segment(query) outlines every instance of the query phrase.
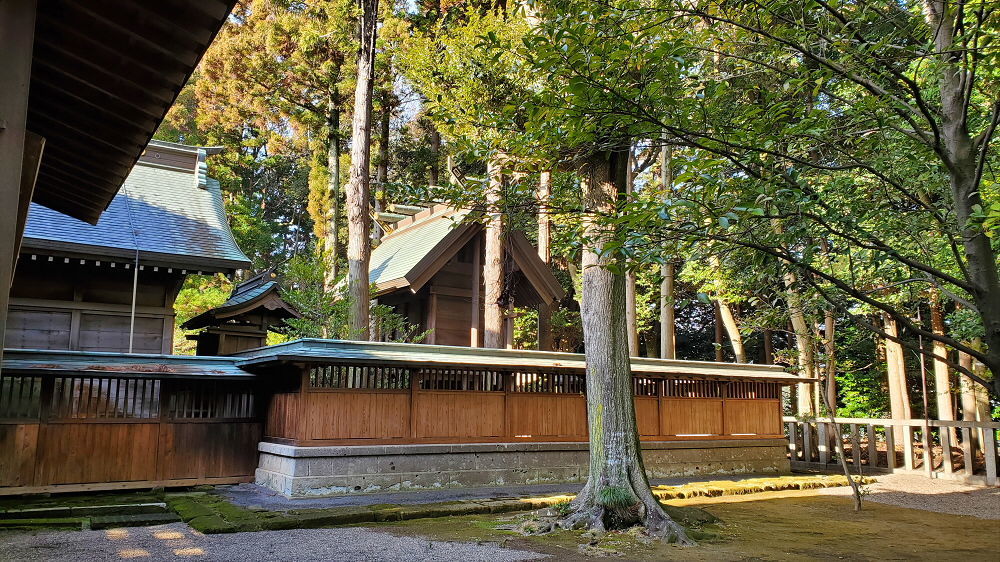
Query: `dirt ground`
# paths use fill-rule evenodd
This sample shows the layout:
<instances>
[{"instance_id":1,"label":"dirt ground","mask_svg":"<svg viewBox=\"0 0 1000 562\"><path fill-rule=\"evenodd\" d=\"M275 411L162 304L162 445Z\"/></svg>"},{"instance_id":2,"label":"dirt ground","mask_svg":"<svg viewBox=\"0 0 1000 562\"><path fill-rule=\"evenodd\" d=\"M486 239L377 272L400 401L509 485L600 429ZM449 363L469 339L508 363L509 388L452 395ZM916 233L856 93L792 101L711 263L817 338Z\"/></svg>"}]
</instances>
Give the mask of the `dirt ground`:
<instances>
[{"instance_id":1,"label":"dirt ground","mask_svg":"<svg viewBox=\"0 0 1000 562\"><path fill-rule=\"evenodd\" d=\"M730 498L704 498L669 502L676 505L697 505L721 519L722 523L704 528L707 533L718 533L715 538L703 538L695 548L660 544L644 544L629 534L610 534L593 545L578 533L564 532L538 537L527 537L495 529L496 525L509 524L512 516L472 516L377 525L378 530L404 535L417 535L434 539L473 542L483 541L496 542L505 547L546 553L558 560L579 560L582 554L612 556L630 560L657 560L670 559L700 561L731 560L996 560L1000 551L1000 525L994 521L867 502L862 513L855 513L849 498L803 492L777 492Z\"/></svg>"}]
</instances>

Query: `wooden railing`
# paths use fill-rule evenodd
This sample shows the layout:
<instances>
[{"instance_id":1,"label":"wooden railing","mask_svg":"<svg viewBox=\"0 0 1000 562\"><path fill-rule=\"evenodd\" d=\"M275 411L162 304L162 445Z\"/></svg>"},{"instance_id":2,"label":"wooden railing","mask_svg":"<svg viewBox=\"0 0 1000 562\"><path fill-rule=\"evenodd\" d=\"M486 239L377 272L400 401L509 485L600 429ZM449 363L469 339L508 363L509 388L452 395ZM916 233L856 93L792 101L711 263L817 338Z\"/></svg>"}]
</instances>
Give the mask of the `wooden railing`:
<instances>
[{"instance_id":1,"label":"wooden railing","mask_svg":"<svg viewBox=\"0 0 1000 562\"><path fill-rule=\"evenodd\" d=\"M994 486L998 485L998 433L1000 422L928 421L915 419L901 420L857 418L838 418L834 421L841 427L845 457L855 472L908 472L937 478L960 479ZM784 417L792 468L839 469L839 461L836 456L834 424L827 420L803 421L793 417Z\"/></svg>"}]
</instances>

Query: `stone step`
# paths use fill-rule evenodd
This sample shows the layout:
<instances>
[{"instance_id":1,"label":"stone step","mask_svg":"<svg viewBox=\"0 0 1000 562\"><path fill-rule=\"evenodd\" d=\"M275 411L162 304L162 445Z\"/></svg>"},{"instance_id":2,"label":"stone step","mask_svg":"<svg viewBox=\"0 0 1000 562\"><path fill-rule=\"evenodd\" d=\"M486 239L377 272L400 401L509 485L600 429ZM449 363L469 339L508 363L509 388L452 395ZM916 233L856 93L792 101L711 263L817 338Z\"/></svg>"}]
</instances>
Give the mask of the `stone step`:
<instances>
[{"instance_id":1,"label":"stone step","mask_svg":"<svg viewBox=\"0 0 1000 562\"><path fill-rule=\"evenodd\" d=\"M182 521L176 513L168 512L170 513L154 513L98 516L90 517L90 528L96 530L123 527L129 527L150 526Z\"/></svg>"},{"instance_id":2,"label":"stone step","mask_svg":"<svg viewBox=\"0 0 1000 562\"><path fill-rule=\"evenodd\" d=\"M53 529L83 529L87 527L88 519L81 517L31 517L33 518L0 519L0 530Z\"/></svg>"},{"instance_id":3,"label":"stone step","mask_svg":"<svg viewBox=\"0 0 1000 562\"><path fill-rule=\"evenodd\" d=\"M71 506L12 509L0 511L0 520L15 519L82 517L141 514L156 514L169 512L165 503L159 502L157 503L117 504L107 505Z\"/></svg>"}]
</instances>

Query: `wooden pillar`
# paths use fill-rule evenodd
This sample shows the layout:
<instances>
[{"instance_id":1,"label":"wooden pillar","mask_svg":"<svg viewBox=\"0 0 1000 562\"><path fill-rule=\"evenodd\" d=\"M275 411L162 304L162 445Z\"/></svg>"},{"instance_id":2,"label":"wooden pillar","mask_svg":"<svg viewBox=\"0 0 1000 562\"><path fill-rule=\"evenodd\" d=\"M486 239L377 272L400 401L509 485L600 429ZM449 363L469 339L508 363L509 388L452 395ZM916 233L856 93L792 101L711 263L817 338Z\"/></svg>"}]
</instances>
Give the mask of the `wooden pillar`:
<instances>
[{"instance_id":1,"label":"wooden pillar","mask_svg":"<svg viewBox=\"0 0 1000 562\"><path fill-rule=\"evenodd\" d=\"M481 237L477 234L470 243L473 248L473 272L471 284L470 346L471 347L481 347L480 326L481 311L483 307L481 295L482 277L482 244Z\"/></svg>"},{"instance_id":2,"label":"wooden pillar","mask_svg":"<svg viewBox=\"0 0 1000 562\"><path fill-rule=\"evenodd\" d=\"M34 0L0 0L0 71L2 78L0 89L0 361L2 354L10 291L21 233L18 229L18 212L21 207L21 183L26 135L26 123L36 9Z\"/></svg>"}]
</instances>

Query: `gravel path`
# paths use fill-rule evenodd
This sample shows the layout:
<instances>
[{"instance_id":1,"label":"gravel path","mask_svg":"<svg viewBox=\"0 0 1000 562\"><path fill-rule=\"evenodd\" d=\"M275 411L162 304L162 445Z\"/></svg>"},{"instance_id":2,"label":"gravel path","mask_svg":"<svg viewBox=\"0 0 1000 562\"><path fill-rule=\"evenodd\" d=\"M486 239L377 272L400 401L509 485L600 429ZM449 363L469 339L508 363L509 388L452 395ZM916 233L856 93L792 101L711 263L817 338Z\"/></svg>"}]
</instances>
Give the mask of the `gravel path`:
<instances>
[{"instance_id":1,"label":"gravel path","mask_svg":"<svg viewBox=\"0 0 1000 562\"><path fill-rule=\"evenodd\" d=\"M509 561L532 560L546 557L538 553L507 549L488 543L481 544L435 541L412 537L401 537L361 528L307 529L212 535L204 535L181 523L153 527L86 531L0 532L0 561L81 561L90 562L132 560L146 562L183 559L228 562L251 561L356 561L371 560L408 562L425 561Z\"/></svg>"},{"instance_id":2,"label":"gravel path","mask_svg":"<svg viewBox=\"0 0 1000 562\"><path fill-rule=\"evenodd\" d=\"M890 474L876 476L878 482L869 486L871 493L866 499L871 501L905 507L958 515L967 515L983 519L1000 520L1000 488L986 488L943 479L930 479L919 475ZM851 495L849 486L819 490L820 495Z\"/></svg>"}]
</instances>

